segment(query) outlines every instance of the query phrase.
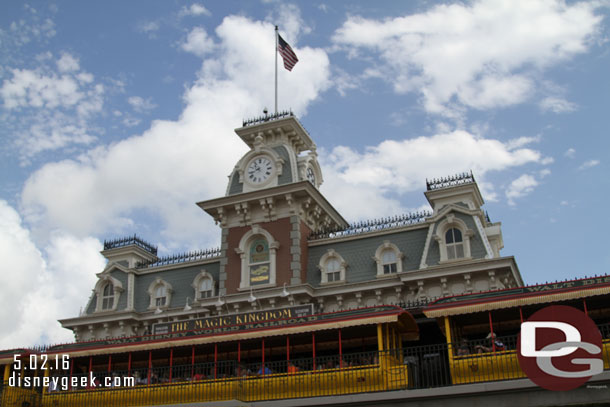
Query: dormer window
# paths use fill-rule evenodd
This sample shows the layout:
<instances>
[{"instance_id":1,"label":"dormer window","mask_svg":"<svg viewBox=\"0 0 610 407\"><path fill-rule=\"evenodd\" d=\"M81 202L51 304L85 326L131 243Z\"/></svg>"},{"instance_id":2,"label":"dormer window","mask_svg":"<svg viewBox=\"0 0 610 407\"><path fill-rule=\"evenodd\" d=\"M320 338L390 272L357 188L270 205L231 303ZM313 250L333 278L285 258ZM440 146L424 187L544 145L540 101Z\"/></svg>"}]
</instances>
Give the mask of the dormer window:
<instances>
[{"instance_id":1,"label":"dormer window","mask_svg":"<svg viewBox=\"0 0 610 407\"><path fill-rule=\"evenodd\" d=\"M114 289L113 284L110 282L104 286L102 293L102 310L108 310L112 309L114 302Z\"/></svg>"},{"instance_id":2,"label":"dormer window","mask_svg":"<svg viewBox=\"0 0 610 407\"><path fill-rule=\"evenodd\" d=\"M119 299L123 289L121 281L114 277L108 272L104 272L96 284L94 291L96 300L95 303L95 312L100 312L113 311L117 309L119 303Z\"/></svg>"},{"instance_id":3,"label":"dormer window","mask_svg":"<svg viewBox=\"0 0 610 407\"><path fill-rule=\"evenodd\" d=\"M319 268L321 271L321 284L329 283L344 282L346 279L346 270L347 264L343 258L336 252L332 248L320 259Z\"/></svg>"},{"instance_id":4,"label":"dormer window","mask_svg":"<svg viewBox=\"0 0 610 407\"><path fill-rule=\"evenodd\" d=\"M147 290L150 297L149 309L165 308L169 307L171 303L171 299L173 292L172 285L162 279L158 278L150 284L148 290Z\"/></svg>"},{"instance_id":5,"label":"dormer window","mask_svg":"<svg viewBox=\"0 0 610 407\"><path fill-rule=\"evenodd\" d=\"M209 278L205 278L200 282L199 291L199 298L209 298L213 296L213 283L211 279Z\"/></svg>"},{"instance_id":6,"label":"dormer window","mask_svg":"<svg viewBox=\"0 0 610 407\"><path fill-rule=\"evenodd\" d=\"M454 214L450 212L445 219L438 224L437 231L433 238L439 243L440 255L440 262L457 261L471 258L470 239L474 234L473 230L469 229L467 225L464 221Z\"/></svg>"},{"instance_id":7,"label":"dormer window","mask_svg":"<svg viewBox=\"0 0 610 407\"><path fill-rule=\"evenodd\" d=\"M196 276L192 284L193 289L195 290L195 300L201 300L214 297L215 295L215 287L214 280L213 276L204 269Z\"/></svg>"},{"instance_id":8,"label":"dormer window","mask_svg":"<svg viewBox=\"0 0 610 407\"><path fill-rule=\"evenodd\" d=\"M386 250L382 253L382 257L383 273L385 274L389 274L396 273L397 269L396 259L396 255L394 251L392 250Z\"/></svg>"},{"instance_id":9,"label":"dormer window","mask_svg":"<svg viewBox=\"0 0 610 407\"><path fill-rule=\"evenodd\" d=\"M167 291L165 286L163 285L158 285L156 289L155 290L155 299L154 299L156 307L163 307L166 305L167 301Z\"/></svg>"},{"instance_id":10,"label":"dormer window","mask_svg":"<svg viewBox=\"0 0 610 407\"><path fill-rule=\"evenodd\" d=\"M456 228L450 228L445 234L445 241L447 253L447 258L450 260L464 257L464 247L463 243L462 234L460 230Z\"/></svg>"},{"instance_id":11,"label":"dormer window","mask_svg":"<svg viewBox=\"0 0 610 407\"><path fill-rule=\"evenodd\" d=\"M402 260L404 256L397 246L386 240L376 251L374 258L377 264L377 275L379 276L390 275L402 272Z\"/></svg>"},{"instance_id":12,"label":"dormer window","mask_svg":"<svg viewBox=\"0 0 610 407\"><path fill-rule=\"evenodd\" d=\"M341 264L337 258L330 258L326 263L326 269L325 271L327 282L341 281Z\"/></svg>"}]
</instances>

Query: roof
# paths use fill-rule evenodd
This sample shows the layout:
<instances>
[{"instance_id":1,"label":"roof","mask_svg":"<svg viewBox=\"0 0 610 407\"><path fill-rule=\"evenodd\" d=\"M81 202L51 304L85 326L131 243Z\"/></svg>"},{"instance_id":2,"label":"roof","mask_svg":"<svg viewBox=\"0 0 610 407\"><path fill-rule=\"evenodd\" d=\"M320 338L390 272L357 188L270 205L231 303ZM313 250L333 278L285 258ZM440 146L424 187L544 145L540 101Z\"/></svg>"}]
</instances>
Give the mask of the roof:
<instances>
[{"instance_id":1,"label":"roof","mask_svg":"<svg viewBox=\"0 0 610 407\"><path fill-rule=\"evenodd\" d=\"M224 342L283 335L287 335L348 327L386 323L397 323L398 327L401 332L416 336L419 332L415 319L406 311L400 307L389 305L384 305L329 313L307 315L302 317L273 319L251 323L244 323L224 326L220 328L195 331L176 331L169 334L164 334L119 338L87 342L78 342L52 346L36 350L30 350L29 353L62 354L68 354L73 357L168 348L176 346L185 346ZM14 351L0 351L0 364L12 363Z\"/></svg>"},{"instance_id":2,"label":"roof","mask_svg":"<svg viewBox=\"0 0 610 407\"><path fill-rule=\"evenodd\" d=\"M610 276L606 275L598 277L520 287L509 289L483 292L442 298L432 303L423 310L424 314L428 317L436 317L466 314L477 312L516 307L527 305L562 301L606 294L610 293Z\"/></svg>"}]
</instances>

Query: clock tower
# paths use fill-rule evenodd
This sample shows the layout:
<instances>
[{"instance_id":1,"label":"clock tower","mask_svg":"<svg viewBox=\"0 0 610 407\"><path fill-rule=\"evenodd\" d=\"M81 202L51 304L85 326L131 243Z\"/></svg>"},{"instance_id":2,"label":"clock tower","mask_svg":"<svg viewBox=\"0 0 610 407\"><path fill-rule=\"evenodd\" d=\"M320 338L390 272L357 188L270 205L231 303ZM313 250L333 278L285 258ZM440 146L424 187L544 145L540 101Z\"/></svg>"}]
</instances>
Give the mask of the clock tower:
<instances>
[{"instance_id":1,"label":"clock tower","mask_svg":"<svg viewBox=\"0 0 610 407\"><path fill-rule=\"evenodd\" d=\"M237 163L230 175L225 197L199 202L198 206L211 215L222 228L221 241L221 259L219 281L219 295L226 295L286 285L298 285L306 282L308 235L322 230L347 227L347 223L318 190L323 181L321 170L317 160L316 145L301 124L292 113L281 113L243 122L242 127L234 131L251 148Z\"/></svg>"}]
</instances>

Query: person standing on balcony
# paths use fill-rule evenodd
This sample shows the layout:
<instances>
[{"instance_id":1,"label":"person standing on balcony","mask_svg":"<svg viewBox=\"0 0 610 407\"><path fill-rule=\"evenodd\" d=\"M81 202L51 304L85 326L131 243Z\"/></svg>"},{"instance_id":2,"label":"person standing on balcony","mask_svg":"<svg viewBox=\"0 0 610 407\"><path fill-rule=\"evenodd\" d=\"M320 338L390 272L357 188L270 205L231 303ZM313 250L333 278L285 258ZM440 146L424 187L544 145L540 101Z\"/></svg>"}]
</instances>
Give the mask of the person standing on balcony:
<instances>
[{"instance_id":1,"label":"person standing on balcony","mask_svg":"<svg viewBox=\"0 0 610 407\"><path fill-rule=\"evenodd\" d=\"M263 376L272 374L272 373L271 369L270 369L263 364L260 368L257 373L257 375L263 375Z\"/></svg>"}]
</instances>

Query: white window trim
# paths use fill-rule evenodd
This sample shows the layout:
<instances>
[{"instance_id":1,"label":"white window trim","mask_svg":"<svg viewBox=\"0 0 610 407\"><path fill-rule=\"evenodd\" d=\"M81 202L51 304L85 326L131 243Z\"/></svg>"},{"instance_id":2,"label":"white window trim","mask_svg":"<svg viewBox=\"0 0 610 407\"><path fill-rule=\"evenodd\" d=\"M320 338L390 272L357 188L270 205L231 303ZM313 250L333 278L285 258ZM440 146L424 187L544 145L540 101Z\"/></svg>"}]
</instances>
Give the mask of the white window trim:
<instances>
[{"instance_id":1,"label":"white window trim","mask_svg":"<svg viewBox=\"0 0 610 407\"><path fill-rule=\"evenodd\" d=\"M241 276L239 290L244 290L266 288L276 286L276 261L277 251L280 245L268 231L258 225L252 225L251 230L244 234L241 239L237 248L235 248L235 252L240 256L241 262ZM250 272L248 258L249 246L254 238L261 235L266 239L269 245L270 259L270 275L268 284L260 285L250 286Z\"/></svg>"},{"instance_id":2,"label":"white window trim","mask_svg":"<svg viewBox=\"0 0 610 407\"><path fill-rule=\"evenodd\" d=\"M321 271L321 284L325 285L328 284L344 283L346 280L346 272L347 264L340 254L333 249L328 249L326 253L321 257L319 262L318 267ZM334 258L339 261L340 265L340 281L328 281L328 278L326 265L329 260Z\"/></svg>"},{"instance_id":3,"label":"white window trim","mask_svg":"<svg viewBox=\"0 0 610 407\"><path fill-rule=\"evenodd\" d=\"M96 294L96 307L94 312L103 312L116 311L121 293L124 291L122 283L117 279L108 274L104 274L106 275L101 276L96 284L94 290ZM103 288L108 284L112 284L113 288L114 295L114 299L111 308L105 309L102 308L103 302Z\"/></svg>"},{"instance_id":4,"label":"white window trim","mask_svg":"<svg viewBox=\"0 0 610 407\"><path fill-rule=\"evenodd\" d=\"M150 301L148 309L151 310L157 309L155 292L157 287L161 285L165 286L166 290L166 301L165 305L157 307L160 309L168 309L171 302L173 291L171 284L160 278L157 278L150 284L147 291L150 297Z\"/></svg>"},{"instance_id":5,"label":"white window trim","mask_svg":"<svg viewBox=\"0 0 610 407\"><path fill-rule=\"evenodd\" d=\"M204 269L195 277L193 281L192 286L195 292L194 301L202 301L210 298L202 298L201 295L200 288L201 282L205 279L210 279L212 283L212 291L211 298L216 296L216 290L215 281L212 275Z\"/></svg>"},{"instance_id":6,"label":"white window trim","mask_svg":"<svg viewBox=\"0 0 610 407\"><path fill-rule=\"evenodd\" d=\"M438 224L436 233L434 236L435 240L439 243L440 259L439 263L457 262L471 259L470 237L474 236L474 231L468 228L465 222L451 214L448 214L445 219ZM445 235L448 230L454 228L455 228L461 231L463 241L464 257L449 259L447 252L447 246L445 240Z\"/></svg>"},{"instance_id":7,"label":"white window trim","mask_svg":"<svg viewBox=\"0 0 610 407\"><path fill-rule=\"evenodd\" d=\"M396 245L387 240L385 240L382 245L378 247L373 258L377 264L377 277L389 276L397 274L402 272L403 270L402 260L405 256ZM382 258L382 253L387 250L391 250L395 252L396 258L396 273L384 274Z\"/></svg>"}]
</instances>

